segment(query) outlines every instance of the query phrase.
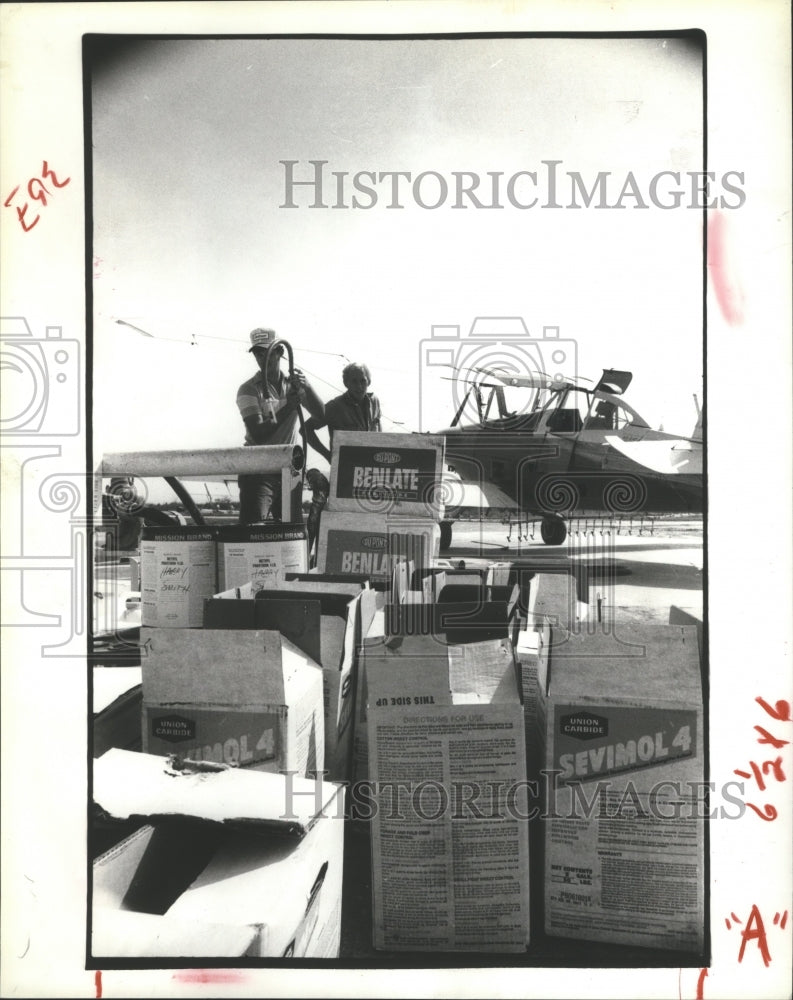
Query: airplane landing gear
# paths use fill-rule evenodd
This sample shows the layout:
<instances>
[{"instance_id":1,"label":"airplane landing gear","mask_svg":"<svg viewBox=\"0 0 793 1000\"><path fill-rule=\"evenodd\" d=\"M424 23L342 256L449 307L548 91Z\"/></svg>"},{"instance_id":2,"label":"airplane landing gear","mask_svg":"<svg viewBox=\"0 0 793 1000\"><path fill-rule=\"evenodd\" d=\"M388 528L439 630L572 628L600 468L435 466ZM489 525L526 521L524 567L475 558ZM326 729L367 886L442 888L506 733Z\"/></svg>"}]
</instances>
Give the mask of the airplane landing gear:
<instances>
[{"instance_id":1,"label":"airplane landing gear","mask_svg":"<svg viewBox=\"0 0 793 1000\"><path fill-rule=\"evenodd\" d=\"M440 549L443 551L447 550L451 547L453 522L451 521L442 521L440 524Z\"/></svg>"},{"instance_id":2,"label":"airplane landing gear","mask_svg":"<svg viewBox=\"0 0 793 1000\"><path fill-rule=\"evenodd\" d=\"M545 544L550 545L559 545L563 543L567 535L567 527L563 518L557 515L545 515L542 520L541 525L541 536Z\"/></svg>"}]
</instances>

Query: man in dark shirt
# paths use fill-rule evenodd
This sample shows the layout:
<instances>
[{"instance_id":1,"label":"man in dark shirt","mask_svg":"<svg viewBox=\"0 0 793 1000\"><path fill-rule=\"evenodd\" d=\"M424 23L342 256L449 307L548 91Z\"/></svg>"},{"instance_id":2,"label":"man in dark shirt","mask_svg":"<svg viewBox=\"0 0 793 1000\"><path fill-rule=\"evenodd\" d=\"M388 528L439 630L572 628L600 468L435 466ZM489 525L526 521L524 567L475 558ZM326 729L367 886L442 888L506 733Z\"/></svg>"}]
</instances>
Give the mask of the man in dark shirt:
<instances>
[{"instance_id":1,"label":"man in dark shirt","mask_svg":"<svg viewBox=\"0 0 793 1000\"><path fill-rule=\"evenodd\" d=\"M324 418L311 417L305 424L307 442L330 463L332 453L320 440L316 433L317 429L327 425L331 448L334 430L381 432L381 413L379 399L368 390L371 383L371 374L368 366L362 363L352 362L343 369L342 378L347 391L325 404Z\"/></svg>"}]
</instances>

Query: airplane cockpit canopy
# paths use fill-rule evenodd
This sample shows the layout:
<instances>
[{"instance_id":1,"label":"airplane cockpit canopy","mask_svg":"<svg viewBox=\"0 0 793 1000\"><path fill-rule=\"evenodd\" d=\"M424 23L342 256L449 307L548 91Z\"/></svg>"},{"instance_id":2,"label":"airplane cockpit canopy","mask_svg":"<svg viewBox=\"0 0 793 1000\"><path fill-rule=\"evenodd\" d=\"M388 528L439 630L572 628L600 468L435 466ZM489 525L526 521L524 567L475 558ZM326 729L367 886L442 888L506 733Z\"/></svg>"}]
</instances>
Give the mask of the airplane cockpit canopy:
<instances>
[{"instance_id":1,"label":"airplane cockpit canopy","mask_svg":"<svg viewBox=\"0 0 793 1000\"><path fill-rule=\"evenodd\" d=\"M622 400L601 390L593 390L576 387L571 387L553 396L542 408L536 426L555 433L573 433L594 430L617 432L628 426L648 428L646 421L630 406Z\"/></svg>"}]
</instances>

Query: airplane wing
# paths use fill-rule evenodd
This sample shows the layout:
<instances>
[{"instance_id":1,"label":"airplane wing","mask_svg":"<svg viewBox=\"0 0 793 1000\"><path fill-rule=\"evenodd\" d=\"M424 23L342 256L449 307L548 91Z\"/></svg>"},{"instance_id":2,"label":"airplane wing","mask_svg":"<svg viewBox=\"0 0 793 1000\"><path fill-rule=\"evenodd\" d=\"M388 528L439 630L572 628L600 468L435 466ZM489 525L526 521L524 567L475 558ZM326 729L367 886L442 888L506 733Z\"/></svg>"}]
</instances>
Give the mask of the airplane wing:
<instances>
[{"instance_id":1,"label":"airplane wing","mask_svg":"<svg viewBox=\"0 0 793 1000\"><path fill-rule=\"evenodd\" d=\"M701 475L703 471L703 450L702 443L683 439L625 441L613 435L606 435L605 440L610 446L635 463L657 473L665 475Z\"/></svg>"},{"instance_id":2,"label":"airplane wing","mask_svg":"<svg viewBox=\"0 0 793 1000\"><path fill-rule=\"evenodd\" d=\"M518 503L498 487L488 482L475 482L463 480L458 476L446 472L443 477L444 493L447 498L446 505L448 509L460 507L481 509L500 508L518 509Z\"/></svg>"}]
</instances>

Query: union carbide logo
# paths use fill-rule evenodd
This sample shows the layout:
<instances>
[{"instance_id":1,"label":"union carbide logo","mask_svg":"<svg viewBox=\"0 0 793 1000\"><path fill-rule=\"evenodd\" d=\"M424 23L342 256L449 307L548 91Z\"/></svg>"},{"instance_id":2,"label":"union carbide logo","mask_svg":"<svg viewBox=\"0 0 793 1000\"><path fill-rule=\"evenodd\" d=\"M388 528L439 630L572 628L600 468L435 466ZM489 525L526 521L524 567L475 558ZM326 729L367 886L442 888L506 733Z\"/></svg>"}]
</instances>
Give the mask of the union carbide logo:
<instances>
[{"instance_id":1,"label":"union carbide logo","mask_svg":"<svg viewBox=\"0 0 793 1000\"><path fill-rule=\"evenodd\" d=\"M560 717L560 735L568 736L581 740L590 740L608 735L608 719L590 712L578 711L578 712Z\"/></svg>"},{"instance_id":2,"label":"union carbide logo","mask_svg":"<svg viewBox=\"0 0 793 1000\"><path fill-rule=\"evenodd\" d=\"M374 454L372 459L379 464L396 464L401 462L401 456L399 453L386 451L382 451Z\"/></svg>"},{"instance_id":3,"label":"union carbide logo","mask_svg":"<svg viewBox=\"0 0 793 1000\"><path fill-rule=\"evenodd\" d=\"M170 715L152 718L152 735L169 742L178 742L195 739L195 721L179 715Z\"/></svg>"},{"instance_id":4,"label":"union carbide logo","mask_svg":"<svg viewBox=\"0 0 793 1000\"><path fill-rule=\"evenodd\" d=\"M364 536L360 541L361 548L380 550L387 548L388 542L387 537L380 535Z\"/></svg>"}]
</instances>

